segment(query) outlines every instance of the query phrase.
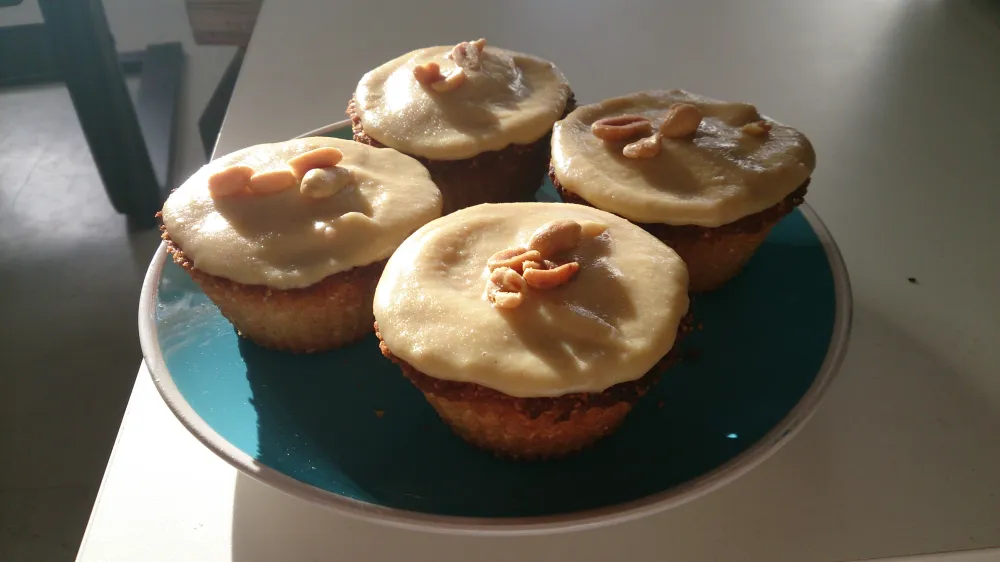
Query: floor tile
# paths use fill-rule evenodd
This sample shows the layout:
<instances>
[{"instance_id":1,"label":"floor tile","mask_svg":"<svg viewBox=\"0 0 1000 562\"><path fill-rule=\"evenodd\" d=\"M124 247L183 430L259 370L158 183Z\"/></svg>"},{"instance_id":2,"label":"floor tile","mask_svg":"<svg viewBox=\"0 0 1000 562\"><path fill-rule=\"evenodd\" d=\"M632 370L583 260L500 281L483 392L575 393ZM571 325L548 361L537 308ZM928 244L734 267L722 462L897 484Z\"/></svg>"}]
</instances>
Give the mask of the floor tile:
<instances>
[{"instance_id":1,"label":"floor tile","mask_svg":"<svg viewBox=\"0 0 1000 562\"><path fill-rule=\"evenodd\" d=\"M141 360L136 324L139 293L146 268L160 241L156 229L136 230L110 206L66 89L60 83L0 89L0 452L0 562L37 562L73 560L89 515ZM187 56L178 109L174 167L176 183L204 164L204 151L197 133L197 119L234 51L232 47L204 47L193 45L182 2L160 3L149 0L116 0L104 3L120 50L141 49L146 43L182 40ZM19 23L31 23L33 15L21 9ZM136 79L129 79L130 90L135 94Z\"/></svg>"}]
</instances>

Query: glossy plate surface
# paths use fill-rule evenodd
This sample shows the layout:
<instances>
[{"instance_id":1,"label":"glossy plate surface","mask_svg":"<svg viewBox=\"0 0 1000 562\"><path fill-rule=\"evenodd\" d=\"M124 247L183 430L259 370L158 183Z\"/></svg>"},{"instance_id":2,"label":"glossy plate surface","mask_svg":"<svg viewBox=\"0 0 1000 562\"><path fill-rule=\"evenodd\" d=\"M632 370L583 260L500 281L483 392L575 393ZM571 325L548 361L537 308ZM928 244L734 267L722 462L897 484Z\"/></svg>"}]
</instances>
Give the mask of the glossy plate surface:
<instances>
[{"instance_id":1,"label":"glossy plate surface","mask_svg":"<svg viewBox=\"0 0 1000 562\"><path fill-rule=\"evenodd\" d=\"M451 532L534 533L594 526L627 519L683 503L738 477L770 455L808 418L838 368L846 346L851 307L849 283L844 265L826 228L806 205L779 223L741 275L719 292L695 297L692 307L699 328L683 343L683 362L666 373L657 387L639 403L619 432L575 458L558 462L524 463L497 459L464 443L450 432L419 393L379 351L374 334L353 347L306 357L266 350L238 337L216 308L181 269L168 260L162 247L152 262L142 292L139 321L143 352L158 389L175 414L202 442L234 466L284 491L355 515L392 524ZM557 199L547 181L538 200ZM349 137L350 130L338 129L331 135Z\"/></svg>"}]
</instances>

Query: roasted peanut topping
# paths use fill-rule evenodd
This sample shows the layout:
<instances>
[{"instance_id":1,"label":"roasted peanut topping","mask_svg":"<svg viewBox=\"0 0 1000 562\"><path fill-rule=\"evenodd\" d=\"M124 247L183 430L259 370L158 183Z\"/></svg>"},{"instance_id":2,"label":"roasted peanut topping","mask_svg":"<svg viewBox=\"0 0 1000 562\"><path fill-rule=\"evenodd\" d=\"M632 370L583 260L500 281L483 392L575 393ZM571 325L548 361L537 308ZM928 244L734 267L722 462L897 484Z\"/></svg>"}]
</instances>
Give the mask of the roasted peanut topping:
<instances>
[{"instance_id":1,"label":"roasted peanut topping","mask_svg":"<svg viewBox=\"0 0 1000 562\"><path fill-rule=\"evenodd\" d=\"M586 238L592 238L602 235L607 229L607 225L596 221L586 220L581 222L581 235Z\"/></svg>"},{"instance_id":2,"label":"roasted peanut topping","mask_svg":"<svg viewBox=\"0 0 1000 562\"><path fill-rule=\"evenodd\" d=\"M482 53L486 43L484 37L472 42L462 42L456 45L449 54L448 58L454 61L457 66L470 71L475 71L481 69L482 59Z\"/></svg>"},{"instance_id":3,"label":"roasted peanut topping","mask_svg":"<svg viewBox=\"0 0 1000 562\"><path fill-rule=\"evenodd\" d=\"M654 134L629 144L624 147L622 152L624 156L634 159L643 158L651 158L660 153L661 147L661 138L659 134Z\"/></svg>"},{"instance_id":4,"label":"roasted peanut topping","mask_svg":"<svg viewBox=\"0 0 1000 562\"><path fill-rule=\"evenodd\" d=\"M557 220L544 225L534 232L530 238L527 245L529 249L536 250L544 257L550 257L576 247L580 239L582 228L578 222L571 220Z\"/></svg>"},{"instance_id":5,"label":"roasted peanut topping","mask_svg":"<svg viewBox=\"0 0 1000 562\"><path fill-rule=\"evenodd\" d=\"M616 142L632 140L647 136L652 133L652 123L644 117L637 115L622 115L597 120L591 126L591 131L599 139L609 142Z\"/></svg>"},{"instance_id":6,"label":"roasted peanut topping","mask_svg":"<svg viewBox=\"0 0 1000 562\"><path fill-rule=\"evenodd\" d=\"M300 185L300 193L305 196L318 199L333 196L355 180L350 170L342 167L325 167L312 169L305 173Z\"/></svg>"},{"instance_id":7,"label":"roasted peanut topping","mask_svg":"<svg viewBox=\"0 0 1000 562\"><path fill-rule=\"evenodd\" d=\"M287 163L297 178L301 180L309 170L324 168L331 168L337 165L343 158L343 154L339 149L332 147L320 147L301 154L289 160Z\"/></svg>"},{"instance_id":8,"label":"roasted peanut topping","mask_svg":"<svg viewBox=\"0 0 1000 562\"><path fill-rule=\"evenodd\" d=\"M491 272L498 268L505 267L510 268L519 273L523 271L524 263L530 261L541 261L541 254L537 251L528 249L523 247L507 248L496 253L488 259L487 265Z\"/></svg>"},{"instance_id":9,"label":"roasted peanut topping","mask_svg":"<svg viewBox=\"0 0 1000 562\"><path fill-rule=\"evenodd\" d=\"M443 93L451 91L465 83L466 79L466 72L461 68L455 68L440 80L435 82L430 85L431 89L436 92Z\"/></svg>"},{"instance_id":10,"label":"roasted peanut topping","mask_svg":"<svg viewBox=\"0 0 1000 562\"><path fill-rule=\"evenodd\" d=\"M622 115L597 120L591 126L591 130L594 135L607 142L618 142L631 141L622 150L622 154L629 158L651 158L660 153L661 134L653 132L652 123L645 117L638 115Z\"/></svg>"},{"instance_id":11,"label":"roasted peanut topping","mask_svg":"<svg viewBox=\"0 0 1000 562\"><path fill-rule=\"evenodd\" d=\"M606 225L593 221L580 222L565 219L546 223L534 232L526 245L514 247L499 251L488 259L487 266L491 272L486 291L487 299L497 308L515 308L523 302L527 289L548 290L569 283L580 269L580 265L576 260L560 264L549 259L574 249L584 237L596 237L608 230Z\"/></svg>"},{"instance_id":12,"label":"roasted peanut topping","mask_svg":"<svg viewBox=\"0 0 1000 562\"><path fill-rule=\"evenodd\" d=\"M768 134L772 128L771 124L763 120L757 121L745 124L742 129L744 133L754 136L762 136Z\"/></svg>"},{"instance_id":13,"label":"roasted peanut topping","mask_svg":"<svg viewBox=\"0 0 1000 562\"><path fill-rule=\"evenodd\" d=\"M414 78L422 85L430 88L436 92L443 93L453 90L463 84L466 79L465 71L460 67L455 68L447 74L442 74L441 69L439 64L435 62L429 62L414 67L413 72Z\"/></svg>"},{"instance_id":14,"label":"roasted peanut topping","mask_svg":"<svg viewBox=\"0 0 1000 562\"><path fill-rule=\"evenodd\" d=\"M441 73L440 65L436 62L427 62L427 63L414 67L413 74L416 81L425 86L428 86L443 79L443 75Z\"/></svg>"},{"instance_id":15,"label":"roasted peanut topping","mask_svg":"<svg viewBox=\"0 0 1000 562\"><path fill-rule=\"evenodd\" d=\"M278 192L295 186L298 180L290 168L285 168L270 171L255 173L250 179L249 185L250 191L256 194L269 194Z\"/></svg>"},{"instance_id":16,"label":"roasted peanut topping","mask_svg":"<svg viewBox=\"0 0 1000 562\"><path fill-rule=\"evenodd\" d=\"M671 138L681 138L693 134L697 129L703 118L701 110L697 106L687 103L675 103L668 110L664 120L660 127L660 132L664 137Z\"/></svg>"},{"instance_id":17,"label":"roasted peanut topping","mask_svg":"<svg viewBox=\"0 0 1000 562\"><path fill-rule=\"evenodd\" d=\"M528 260L522 263L522 271L529 269L547 269L548 265L547 264L548 260L543 261L545 262L530 260Z\"/></svg>"},{"instance_id":18,"label":"roasted peanut topping","mask_svg":"<svg viewBox=\"0 0 1000 562\"><path fill-rule=\"evenodd\" d=\"M527 288L527 284L520 274L508 267L500 267L491 271L486 293L488 299L496 308L515 308L523 302L524 293Z\"/></svg>"},{"instance_id":19,"label":"roasted peanut topping","mask_svg":"<svg viewBox=\"0 0 1000 562\"><path fill-rule=\"evenodd\" d=\"M550 268L525 268L523 278L527 285L532 288L542 290L555 288L570 281L579 270L580 266L578 262L569 262Z\"/></svg>"},{"instance_id":20,"label":"roasted peanut topping","mask_svg":"<svg viewBox=\"0 0 1000 562\"><path fill-rule=\"evenodd\" d=\"M343 159L343 152L333 147L321 147L298 155L288 160L286 168L259 172L255 172L250 166L240 165L227 167L212 174L208 179L208 189L213 197L222 197L243 194L266 195L289 189L299 184L301 193L314 198L326 197L334 194L352 179L350 171L334 167Z\"/></svg>"},{"instance_id":21,"label":"roasted peanut topping","mask_svg":"<svg viewBox=\"0 0 1000 562\"><path fill-rule=\"evenodd\" d=\"M207 182L208 188L211 195L213 198L224 197L248 193L248 189L251 177L254 175L253 169L247 166L239 165L224 168L210 175Z\"/></svg>"}]
</instances>

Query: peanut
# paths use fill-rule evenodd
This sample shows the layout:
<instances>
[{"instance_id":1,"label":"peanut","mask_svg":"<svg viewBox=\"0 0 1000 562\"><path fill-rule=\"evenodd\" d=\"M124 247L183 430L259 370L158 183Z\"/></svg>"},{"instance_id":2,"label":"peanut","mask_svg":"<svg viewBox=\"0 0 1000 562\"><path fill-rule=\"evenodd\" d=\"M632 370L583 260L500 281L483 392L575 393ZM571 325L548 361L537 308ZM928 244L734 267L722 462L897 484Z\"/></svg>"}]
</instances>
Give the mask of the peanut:
<instances>
[{"instance_id":1,"label":"peanut","mask_svg":"<svg viewBox=\"0 0 1000 562\"><path fill-rule=\"evenodd\" d=\"M608 226L605 224L595 221L586 220L581 222L581 236L591 238L599 236L607 230Z\"/></svg>"},{"instance_id":2,"label":"peanut","mask_svg":"<svg viewBox=\"0 0 1000 562\"><path fill-rule=\"evenodd\" d=\"M574 248L579 243L582 226L574 220L562 219L547 223L534 232L530 238L527 245L529 249L536 250L544 257L551 257L557 254Z\"/></svg>"},{"instance_id":3,"label":"peanut","mask_svg":"<svg viewBox=\"0 0 1000 562\"><path fill-rule=\"evenodd\" d=\"M421 84L425 86L429 86L443 79L440 69L440 65L436 62L427 62L427 63L416 66L413 69L414 78Z\"/></svg>"},{"instance_id":4,"label":"peanut","mask_svg":"<svg viewBox=\"0 0 1000 562\"><path fill-rule=\"evenodd\" d=\"M353 175L350 170L340 167L324 167L309 169L302 178L299 189L302 195L313 198L323 198L333 196L353 181Z\"/></svg>"},{"instance_id":5,"label":"peanut","mask_svg":"<svg viewBox=\"0 0 1000 562\"><path fill-rule=\"evenodd\" d=\"M523 266L522 266L524 270L531 269L539 269L544 270L553 269L559 266L557 263L547 259L540 262L531 260L524 262Z\"/></svg>"},{"instance_id":6,"label":"peanut","mask_svg":"<svg viewBox=\"0 0 1000 562\"><path fill-rule=\"evenodd\" d=\"M744 133L754 136L762 136L769 133L772 128L771 124L762 119L758 121L748 123L743 126L742 129Z\"/></svg>"},{"instance_id":7,"label":"peanut","mask_svg":"<svg viewBox=\"0 0 1000 562\"><path fill-rule=\"evenodd\" d=\"M247 166L241 165L225 167L213 173L208 177L207 184L208 189L212 197L225 197L235 195L242 193L246 193L251 178L254 174L254 170Z\"/></svg>"},{"instance_id":8,"label":"peanut","mask_svg":"<svg viewBox=\"0 0 1000 562\"><path fill-rule=\"evenodd\" d=\"M280 169L256 173L250 178L249 187L252 192L256 194L269 194L278 192L292 187L296 185L298 181L292 170L288 168Z\"/></svg>"},{"instance_id":9,"label":"peanut","mask_svg":"<svg viewBox=\"0 0 1000 562\"><path fill-rule=\"evenodd\" d=\"M703 118L701 110L697 106L687 103L678 103L672 105L668 110L665 118L660 127L660 132L664 137L673 138L681 138L693 134L697 129Z\"/></svg>"},{"instance_id":10,"label":"peanut","mask_svg":"<svg viewBox=\"0 0 1000 562\"><path fill-rule=\"evenodd\" d=\"M515 308L522 303L527 286L525 281L520 274L508 267L500 267L491 271L486 293L487 299L497 308Z\"/></svg>"},{"instance_id":11,"label":"peanut","mask_svg":"<svg viewBox=\"0 0 1000 562\"><path fill-rule=\"evenodd\" d=\"M429 85L436 92L443 93L451 91L465 83L466 79L466 72L461 68L455 68L440 80Z\"/></svg>"},{"instance_id":12,"label":"peanut","mask_svg":"<svg viewBox=\"0 0 1000 562\"><path fill-rule=\"evenodd\" d=\"M530 288L542 290L555 288L562 285L570 281L580 269L579 262L571 262L549 269L525 268L523 279Z\"/></svg>"},{"instance_id":13,"label":"peanut","mask_svg":"<svg viewBox=\"0 0 1000 562\"><path fill-rule=\"evenodd\" d=\"M495 308L508 309L516 308L522 304L524 299L523 293L513 293L501 291L493 291L488 293L488 298Z\"/></svg>"},{"instance_id":14,"label":"peanut","mask_svg":"<svg viewBox=\"0 0 1000 562\"><path fill-rule=\"evenodd\" d=\"M511 268L505 267L501 267L492 271L489 278L490 282L498 287L502 290L508 292L523 292L526 288L525 281L521 275Z\"/></svg>"},{"instance_id":15,"label":"peanut","mask_svg":"<svg viewBox=\"0 0 1000 562\"><path fill-rule=\"evenodd\" d=\"M652 132L652 123L644 116L628 114L600 119L591 124L591 132L599 139L610 142L624 141L647 136Z\"/></svg>"},{"instance_id":16,"label":"peanut","mask_svg":"<svg viewBox=\"0 0 1000 562\"><path fill-rule=\"evenodd\" d=\"M520 273L523 269L523 262L533 260L542 260L541 255L538 251L532 250L522 247L504 249L496 253L488 259L487 265L491 272L497 268L504 267L510 268Z\"/></svg>"},{"instance_id":17,"label":"peanut","mask_svg":"<svg viewBox=\"0 0 1000 562\"><path fill-rule=\"evenodd\" d=\"M481 54L482 50L485 46L485 38L472 43L468 42L462 42L456 45L451 51L448 56L449 59L453 60L458 67L469 70L479 70L481 67ZM482 40L482 48L477 44Z\"/></svg>"},{"instance_id":18,"label":"peanut","mask_svg":"<svg viewBox=\"0 0 1000 562\"><path fill-rule=\"evenodd\" d=\"M343 153L339 149L332 147L322 147L308 151L288 160L287 164L295 174L297 178L301 180L311 169L331 168L337 165L343 158Z\"/></svg>"},{"instance_id":19,"label":"peanut","mask_svg":"<svg viewBox=\"0 0 1000 562\"><path fill-rule=\"evenodd\" d=\"M622 152L625 157L634 159L643 158L651 158L660 153L661 147L661 140L659 134L655 134L629 144L624 147Z\"/></svg>"}]
</instances>

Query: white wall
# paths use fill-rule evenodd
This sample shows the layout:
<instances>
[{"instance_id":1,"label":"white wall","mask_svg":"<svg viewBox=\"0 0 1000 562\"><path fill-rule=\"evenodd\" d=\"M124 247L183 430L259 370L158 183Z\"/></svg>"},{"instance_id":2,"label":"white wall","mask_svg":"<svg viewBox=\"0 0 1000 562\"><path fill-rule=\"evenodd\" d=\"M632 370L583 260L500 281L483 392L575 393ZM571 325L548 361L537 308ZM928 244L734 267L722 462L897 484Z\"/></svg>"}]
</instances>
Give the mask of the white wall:
<instances>
[{"instance_id":1,"label":"white wall","mask_svg":"<svg viewBox=\"0 0 1000 562\"><path fill-rule=\"evenodd\" d=\"M26 0L20 5L10 7L0 8L0 26L28 24L31 23L38 23L42 21L41 14L36 0Z\"/></svg>"}]
</instances>

